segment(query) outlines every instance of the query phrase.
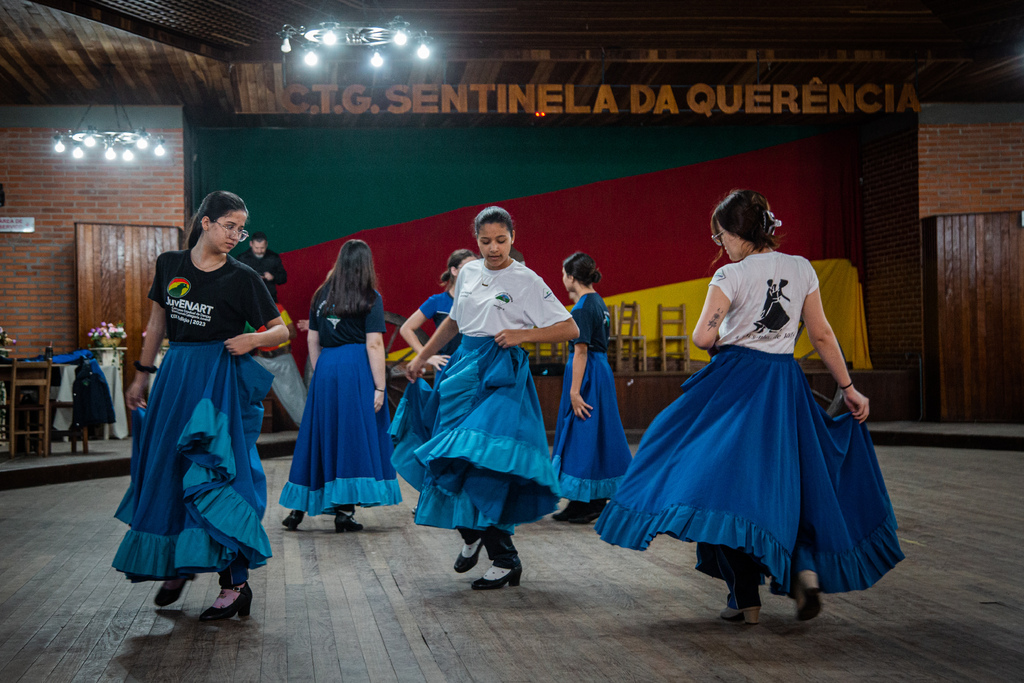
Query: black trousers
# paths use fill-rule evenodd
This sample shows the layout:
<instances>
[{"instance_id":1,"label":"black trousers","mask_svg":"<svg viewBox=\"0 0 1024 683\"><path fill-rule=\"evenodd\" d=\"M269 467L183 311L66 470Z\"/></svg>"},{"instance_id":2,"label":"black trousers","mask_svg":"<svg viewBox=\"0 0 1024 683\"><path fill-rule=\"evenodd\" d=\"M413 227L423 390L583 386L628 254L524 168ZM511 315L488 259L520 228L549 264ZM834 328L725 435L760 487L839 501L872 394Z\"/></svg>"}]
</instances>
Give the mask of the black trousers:
<instances>
[{"instance_id":1,"label":"black trousers","mask_svg":"<svg viewBox=\"0 0 1024 683\"><path fill-rule=\"evenodd\" d=\"M714 557L717 561L719 573L726 582L730 592L728 603L729 607L737 609L760 606L759 587L761 580L761 570L752 557L740 550L721 545L715 545L700 543L701 559L707 561Z\"/></svg>"},{"instance_id":2,"label":"black trousers","mask_svg":"<svg viewBox=\"0 0 1024 683\"><path fill-rule=\"evenodd\" d=\"M493 565L500 568L513 569L520 565L518 553L512 541L511 535L492 526L482 531L476 529L458 528L464 542L469 545L481 540Z\"/></svg>"}]
</instances>

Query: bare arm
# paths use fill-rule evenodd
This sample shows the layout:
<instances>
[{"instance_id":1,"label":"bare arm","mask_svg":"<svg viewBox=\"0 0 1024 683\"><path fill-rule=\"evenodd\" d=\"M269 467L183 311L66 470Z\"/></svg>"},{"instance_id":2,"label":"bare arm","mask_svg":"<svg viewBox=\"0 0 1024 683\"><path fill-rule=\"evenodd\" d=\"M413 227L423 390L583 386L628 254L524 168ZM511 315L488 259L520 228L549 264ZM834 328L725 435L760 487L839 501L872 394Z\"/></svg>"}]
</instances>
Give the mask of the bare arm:
<instances>
[{"instance_id":1,"label":"bare arm","mask_svg":"<svg viewBox=\"0 0 1024 683\"><path fill-rule=\"evenodd\" d=\"M812 345L833 377L840 387L847 387L843 390L844 400L852 415L860 422L864 422L869 414L869 400L854 387L834 333L824 314L819 290L815 290L805 298L802 315Z\"/></svg>"},{"instance_id":2,"label":"bare arm","mask_svg":"<svg viewBox=\"0 0 1024 683\"><path fill-rule=\"evenodd\" d=\"M152 366L155 361L159 347L166 334L166 321L164 309L157 303L153 301L150 318L147 323L146 334L139 360L140 364L146 366ZM137 371L125 394L126 407L130 410L147 407L144 397L144 390L148 381L149 373Z\"/></svg>"},{"instance_id":3,"label":"bare arm","mask_svg":"<svg viewBox=\"0 0 1024 683\"><path fill-rule=\"evenodd\" d=\"M546 343L567 341L579 337L579 329L572 317L552 325L542 328L520 329L510 329L502 330L495 338L495 342L503 348L509 348L524 343Z\"/></svg>"},{"instance_id":4,"label":"bare arm","mask_svg":"<svg viewBox=\"0 0 1024 683\"><path fill-rule=\"evenodd\" d=\"M295 323L290 323L286 325L289 335L289 340L294 340L297 336L297 331Z\"/></svg>"},{"instance_id":5,"label":"bare arm","mask_svg":"<svg viewBox=\"0 0 1024 683\"><path fill-rule=\"evenodd\" d=\"M703 309L697 322L692 337L693 343L698 347L706 350L711 348L717 342L719 329L732 303L719 287L713 285L708 287L708 292Z\"/></svg>"},{"instance_id":6,"label":"bare arm","mask_svg":"<svg viewBox=\"0 0 1024 683\"><path fill-rule=\"evenodd\" d=\"M308 353L311 367L315 373L317 361L320 354L321 348L319 340L319 333L315 330L309 329L307 336L307 341Z\"/></svg>"},{"instance_id":7,"label":"bare arm","mask_svg":"<svg viewBox=\"0 0 1024 683\"><path fill-rule=\"evenodd\" d=\"M424 346L406 367L406 375L411 383L422 375L424 367L428 359L432 356L459 333L458 323L448 316L442 323Z\"/></svg>"},{"instance_id":8,"label":"bare arm","mask_svg":"<svg viewBox=\"0 0 1024 683\"><path fill-rule=\"evenodd\" d=\"M383 341L383 335L379 333L366 333L366 351L375 387L373 401L375 412L379 412L384 403L386 388L386 380L385 351Z\"/></svg>"},{"instance_id":9,"label":"bare arm","mask_svg":"<svg viewBox=\"0 0 1024 683\"><path fill-rule=\"evenodd\" d=\"M289 340L289 332L282 319L279 315L266 324L267 329L262 332L243 333L225 341L223 346L233 355L244 355L259 347L275 347Z\"/></svg>"},{"instance_id":10,"label":"bare arm","mask_svg":"<svg viewBox=\"0 0 1024 683\"><path fill-rule=\"evenodd\" d=\"M427 320L426 316L418 309L405 321L398 331L402 337L410 346L414 352L418 354L422 352L424 345L420 343L415 331L421 328ZM447 364L449 356L434 354L426 358L426 362L439 370Z\"/></svg>"},{"instance_id":11,"label":"bare arm","mask_svg":"<svg viewBox=\"0 0 1024 683\"><path fill-rule=\"evenodd\" d=\"M574 353L570 394L570 400L574 414L581 420L589 418L593 407L584 401L580 392L588 360L588 345L584 343L576 343L574 347Z\"/></svg>"}]
</instances>

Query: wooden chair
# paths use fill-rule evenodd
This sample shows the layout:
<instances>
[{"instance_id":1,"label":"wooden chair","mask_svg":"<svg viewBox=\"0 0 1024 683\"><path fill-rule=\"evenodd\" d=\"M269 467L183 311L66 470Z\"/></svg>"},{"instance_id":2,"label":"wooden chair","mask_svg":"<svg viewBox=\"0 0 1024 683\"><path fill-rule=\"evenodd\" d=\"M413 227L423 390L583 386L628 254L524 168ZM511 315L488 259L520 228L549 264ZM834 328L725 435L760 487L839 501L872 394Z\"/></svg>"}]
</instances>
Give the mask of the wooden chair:
<instances>
[{"instance_id":1,"label":"wooden chair","mask_svg":"<svg viewBox=\"0 0 1024 683\"><path fill-rule=\"evenodd\" d=\"M74 424L73 418L67 429L62 430L52 427L53 421L53 417L58 409L64 408L71 409L73 415L73 402L69 401L64 401L50 400L50 421L51 425L50 436L50 446L55 438L61 438L66 437L70 440L72 454L77 453L77 442L81 439L83 450L83 454L89 455L88 428L83 426Z\"/></svg>"},{"instance_id":2,"label":"wooden chair","mask_svg":"<svg viewBox=\"0 0 1024 683\"><path fill-rule=\"evenodd\" d=\"M658 304L658 337L656 341L660 348L660 369L663 373L668 371L668 359L681 360L683 371L688 373L690 364L689 337L687 333L686 310L685 304L677 307L671 307Z\"/></svg>"},{"instance_id":3,"label":"wooden chair","mask_svg":"<svg viewBox=\"0 0 1024 683\"><path fill-rule=\"evenodd\" d=\"M7 404L9 449L10 457L17 455L18 437L24 437L26 454L30 451L30 444L35 442L35 453L46 458L50 452L50 403L51 361L27 363L16 359L12 361Z\"/></svg>"},{"instance_id":4,"label":"wooden chair","mask_svg":"<svg viewBox=\"0 0 1024 683\"><path fill-rule=\"evenodd\" d=\"M630 304L623 302L618 306L616 331L616 370L621 370L626 367L625 362L629 361L629 368L643 372L647 371L647 353L646 338L642 332L639 304L635 301Z\"/></svg>"},{"instance_id":5,"label":"wooden chair","mask_svg":"<svg viewBox=\"0 0 1024 683\"><path fill-rule=\"evenodd\" d=\"M529 342L521 345L529 354L530 364L537 365L544 363L559 363L563 364L567 363L567 343L563 342Z\"/></svg>"}]
</instances>

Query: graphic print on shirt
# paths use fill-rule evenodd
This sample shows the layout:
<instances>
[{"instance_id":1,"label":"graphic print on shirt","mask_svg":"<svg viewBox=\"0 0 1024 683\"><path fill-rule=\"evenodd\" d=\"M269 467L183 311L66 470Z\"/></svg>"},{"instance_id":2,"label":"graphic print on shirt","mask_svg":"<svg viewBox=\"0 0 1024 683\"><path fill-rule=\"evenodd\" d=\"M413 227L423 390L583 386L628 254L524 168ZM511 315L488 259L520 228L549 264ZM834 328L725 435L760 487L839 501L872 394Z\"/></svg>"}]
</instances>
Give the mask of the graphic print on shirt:
<instances>
[{"instance_id":1,"label":"graphic print on shirt","mask_svg":"<svg viewBox=\"0 0 1024 683\"><path fill-rule=\"evenodd\" d=\"M186 279L182 277L173 278L166 289L169 295L175 298L181 298L185 296L191 288L190 282Z\"/></svg>"},{"instance_id":2,"label":"graphic print on shirt","mask_svg":"<svg viewBox=\"0 0 1024 683\"><path fill-rule=\"evenodd\" d=\"M501 292L494 297L494 298L499 301L506 304L512 303L513 300L510 294L506 292Z\"/></svg>"},{"instance_id":3,"label":"graphic print on shirt","mask_svg":"<svg viewBox=\"0 0 1024 683\"><path fill-rule=\"evenodd\" d=\"M166 301L166 308L170 310L170 318L183 323L205 328L212 318L213 305L194 302L184 298L191 289L191 285L188 280L182 277L177 277L172 279L167 288L168 297Z\"/></svg>"},{"instance_id":4,"label":"graphic print on shirt","mask_svg":"<svg viewBox=\"0 0 1024 683\"><path fill-rule=\"evenodd\" d=\"M775 332L779 331L791 320L781 304L781 299L792 301L782 293L783 288L790 283L786 280L781 278L777 284L770 278L767 282L768 287L764 306L761 313L761 319L754 323L755 330L759 333L764 331Z\"/></svg>"}]
</instances>

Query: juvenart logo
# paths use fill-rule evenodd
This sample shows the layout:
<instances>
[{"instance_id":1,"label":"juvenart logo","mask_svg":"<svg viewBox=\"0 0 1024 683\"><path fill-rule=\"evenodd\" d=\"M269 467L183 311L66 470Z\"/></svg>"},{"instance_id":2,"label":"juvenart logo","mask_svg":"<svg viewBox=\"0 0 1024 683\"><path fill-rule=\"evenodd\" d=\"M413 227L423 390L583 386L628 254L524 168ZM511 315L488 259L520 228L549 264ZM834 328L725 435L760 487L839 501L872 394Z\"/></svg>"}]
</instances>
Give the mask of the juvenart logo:
<instances>
[{"instance_id":1,"label":"juvenart logo","mask_svg":"<svg viewBox=\"0 0 1024 683\"><path fill-rule=\"evenodd\" d=\"M170 296L177 298L182 298L190 291L191 285L187 279L181 277L177 277L172 280L167 287L167 291Z\"/></svg>"},{"instance_id":2,"label":"juvenart logo","mask_svg":"<svg viewBox=\"0 0 1024 683\"><path fill-rule=\"evenodd\" d=\"M509 294L505 292L501 292L495 296L495 299L502 302L506 304L512 303L513 299Z\"/></svg>"}]
</instances>

